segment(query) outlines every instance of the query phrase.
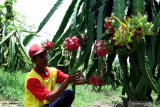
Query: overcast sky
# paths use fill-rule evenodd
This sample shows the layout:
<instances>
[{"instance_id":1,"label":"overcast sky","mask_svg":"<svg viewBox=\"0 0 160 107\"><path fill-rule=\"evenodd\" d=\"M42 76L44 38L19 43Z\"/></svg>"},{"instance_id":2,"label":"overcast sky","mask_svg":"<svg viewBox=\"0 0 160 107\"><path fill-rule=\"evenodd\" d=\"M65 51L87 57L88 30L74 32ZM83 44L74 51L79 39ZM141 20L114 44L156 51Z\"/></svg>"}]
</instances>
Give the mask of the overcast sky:
<instances>
[{"instance_id":1,"label":"overcast sky","mask_svg":"<svg viewBox=\"0 0 160 107\"><path fill-rule=\"evenodd\" d=\"M39 24L47 14L54 4L55 4L56 0L17 0L16 6L16 10L22 14L26 16L27 22L27 24L31 25L33 24L37 26L39 25ZM57 32L58 26L59 26L62 19L71 1L72 0L64 0L63 4L55 13L51 18L43 30L44 31L45 31L51 34L55 34L56 30Z\"/></svg>"},{"instance_id":2,"label":"overcast sky","mask_svg":"<svg viewBox=\"0 0 160 107\"><path fill-rule=\"evenodd\" d=\"M47 14L52 7L55 3L58 0L15 0L17 1L14 7L15 7L15 10L26 17L26 22L27 20L26 24L29 25L34 25L38 27L38 26L43 19ZM72 0L64 0L63 4L59 7L59 8L51 18L43 30L44 31L45 31L51 34L54 34L58 28L58 26L59 26L62 19L66 11ZM0 0L0 4L4 3L5 0Z\"/></svg>"},{"instance_id":3,"label":"overcast sky","mask_svg":"<svg viewBox=\"0 0 160 107\"><path fill-rule=\"evenodd\" d=\"M35 25L38 29L38 26L43 19L54 5L57 0L17 0L16 6L15 10L20 13L26 17L26 24L29 25ZM64 0L63 4L59 7L59 8L53 15L48 22L44 27L39 34L40 35L43 37L36 38L35 37L27 47L27 50L30 45L34 43L39 43L39 44L46 39L50 39L51 40L58 29L59 26L66 11L72 0ZM37 40L38 38L38 42Z\"/></svg>"}]
</instances>

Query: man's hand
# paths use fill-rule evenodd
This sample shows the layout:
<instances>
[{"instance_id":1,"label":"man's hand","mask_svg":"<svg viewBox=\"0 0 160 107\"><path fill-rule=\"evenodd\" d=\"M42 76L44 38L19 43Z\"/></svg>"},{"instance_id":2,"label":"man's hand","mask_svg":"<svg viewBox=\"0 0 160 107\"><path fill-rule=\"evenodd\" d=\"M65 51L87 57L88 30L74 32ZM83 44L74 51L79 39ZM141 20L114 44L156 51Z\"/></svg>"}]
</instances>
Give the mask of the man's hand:
<instances>
[{"instance_id":1,"label":"man's hand","mask_svg":"<svg viewBox=\"0 0 160 107\"><path fill-rule=\"evenodd\" d=\"M75 81L76 81L81 77L82 77L81 73L79 72L77 72L75 73L71 75L70 74L66 81L68 81L70 83L75 83Z\"/></svg>"}]
</instances>

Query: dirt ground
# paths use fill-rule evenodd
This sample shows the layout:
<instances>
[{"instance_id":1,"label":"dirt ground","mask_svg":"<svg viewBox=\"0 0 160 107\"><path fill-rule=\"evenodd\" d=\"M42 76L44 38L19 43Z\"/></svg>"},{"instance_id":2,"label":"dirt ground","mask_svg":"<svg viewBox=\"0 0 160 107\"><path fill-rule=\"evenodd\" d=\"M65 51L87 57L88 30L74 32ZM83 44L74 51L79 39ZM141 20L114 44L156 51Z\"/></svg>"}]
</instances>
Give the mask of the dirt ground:
<instances>
[{"instance_id":1,"label":"dirt ground","mask_svg":"<svg viewBox=\"0 0 160 107\"><path fill-rule=\"evenodd\" d=\"M7 101L0 101L0 107L23 107L21 105L15 102Z\"/></svg>"},{"instance_id":2,"label":"dirt ground","mask_svg":"<svg viewBox=\"0 0 160 107\"><path fill-rule=\"evenodd\" d=\"M96 103L95 101L92 107L115 107L113 105L105 104L103 104L98 101Z\"/></svg>"},{"instance_id":3,"label":"dirt ground","mask_svg":"<svg viewBox=\"0 0 160 107\"><path fill-rule=\"evenodd\" d=\"M18 102L5 101L0 101L0 107L21 107L23 106L17 103ZM94 102L92 107L115 107L113 105L107 104L102 104L101 102L97 101L95 102Z\"/></svg>"},{"instance_id":4,"label":"dirt ground","mask_svg":"<svg viewBox=\"0 0 160 107\"><path fill-rule=\"evenodd\" d=\"M4 101L0 101L0 107L22 107L22 105L17 104L19 103L14 102ZM114 106L107 104L103 104L97 101L97 102L94 103L92 107L114 107Z\"/></svg>"}]
</instances>

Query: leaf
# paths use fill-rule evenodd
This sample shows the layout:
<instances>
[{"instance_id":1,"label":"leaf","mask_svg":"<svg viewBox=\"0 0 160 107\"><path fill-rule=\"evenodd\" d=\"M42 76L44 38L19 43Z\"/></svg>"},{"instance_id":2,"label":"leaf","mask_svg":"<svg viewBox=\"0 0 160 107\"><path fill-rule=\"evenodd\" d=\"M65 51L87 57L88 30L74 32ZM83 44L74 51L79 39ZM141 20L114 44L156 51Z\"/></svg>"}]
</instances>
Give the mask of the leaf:
<instances>
[{"instance_id":1,"label":"leaf","mask_svg":"<svg viewBox=\"0 0 160 107\"><path fill-rule=\"evenodd\" d=\"M72 29L76 27L77 25L77 21L76 16L77 18L77 13L79 10L78 11L79 4L81 0L78 0L74 8L74 10L72 16L72 20L71 25Z\"/></svg>"},{"instance_id":2,"label":"leaf","mask_svg":"<svg viewBox=\"0 0 160 107\"><path fill-rule=\"evenodd\" d=\"M86 73L86 78L89 78L92 74L97 68L98 66L97 67L98 63L98 59L94 59L93 62L89 68L87 75Z\"/></svg>"},{"instance_id":3,"label":"leaf","mask_svg":"<svg viewBox=\"0 0 160 107\"><path fill-rule=\"evenodd\" d=\"M154 22L153 31L155 32L159 31L157 30L160 29L160 11L159 11Z\"/></svg>"},{"instance_id":4,"label":"leaf","mask_svg":"<svg viewBox=\"0 0 160 107\"><path fill-rule=\"evenodd\" d=\"M135 92L138 93L142 92L143 90L142 91L143 87L147 84L143 84L146 83L146 80L144 76L142 76L135 89Z\"/></svg>"},{"instance_id":5,"label":"leaf","mask_svg":"<svg viewBox=\"0 0 160 107\"><path fill-rule=\"evenodd\" d=\"M88 43L83 53L78 59L78 60L75 64L74 66L69 73L72 74L82 65L87 57L87 56L89 53L91 49L92 44L90 43L89 45Z\"/></svg>"},{"instance_id":6,"label":"leaf","mask_svg":"<svg viewBox=\"0 0 160 107\"><path fill-rule=\"evenodd\" d=\"M77 0L73 0L71 4L66 12L65 16L64 16L62 21L60 25L58 30L53 38L52 42L55 43L60 36L61 36L64 31L71 16L73 12L75 4L77 3Z\"/></svg>"},{"instance_id":7,"label":"leaf","mask_svg":"<svg viewBox=\"0 0 160 107\"><path fill-rule=\"evenodd\" d=\"M24 38L23 43L24 46L27 46L30 41L32 40L36 33L32 33L28 35Z\"/></svg>"},{"instance_id":8,"label":"leaf","mask_svg":"<svg viewBox=\"0 0 160 107\"><path fill-rule=\"evenodd\" d=\"M153 77L152 73L150 72L152 71L148 71L145 66L145 46L143 41L141 44L139 42L139 47L137 51L138 60L140 68L142 71L142 73L145 77L152 89L157 93L159 93L160 92L160 88L157 83Z\"/></svg>"},{"instance_id":9,"label":"leaf","mask_svg":"<svg viewBox=\"0 0 160 107\"><path fill-rule=\"evenodd\" d=\"M112 68L112 64L114 61L116 57L116 53L114 52L110 54L108 54L107 63L107 72L111 72Z\"/></svg>"},{"instance_id":10,"label":"leaf","mask_svg":"<svg viewBox=\"0 0 160 107\"><path fill-rule=\"evenodd\" d=\"M87 30L87 35L90 35L88 37L88 41L83 53L82 54L78 59L78 60L74 66L69 73L72 74L83 64L89 53L90 53L93 39L94 31L94 21L95 15L94 17L94 12L89 12L89 8L91 8L95 2L95 0L93 0L89 1L91 2L87 1L88 5L86 6L90 6L85 8L87 8L87 12L90 14L87 14L86 18L88 18L88 20L87 25L88 23Z\"/></svg>"},{"instance_id":11,"label":"leaf","mask_svg":"<svg viewBox=\"0 0 160 107\"><path fill-rule=\"evenodd\" d=\"M157 14L156 10L155 6L156 8L155 3L156 2L158 1L154 0L151 0L151 12L153 20L155 20Z\"/></svg>"},{"instance_id":12,"label":"leaf","mask_svg":"<svg viewBox=\"0 0 160 107\"><path fill-rule=\"evenodd\" d=\"M149 69L151 73L154 67L155 61L155 54L156 56L155 52L156 54L155 45L155 40L156 40L154 36L152 39L151 37L151 41L150 45L146 50L146 56L148 60L148 61L145 62L148 63L149 66L148 71Z\"/></svg>"},{"instance_id":13,"label":"leaf","mask_svg":"<svg viewBox=\"0 0 160 107\"><path fill-rule=\"evenodd\" d=\"M129 82L128 79L129 81L128 77L128 73L127 60L128 57L123 55L118 55L119 60L120 64L121 68L122 66L123 74L123 81L124 89L127 94L129 97L130 98L133 100L136 100L137 99L135 95L132 91L129 86Z\"/></svg>"},{"instance_id":14,"label":"leaf","mask_svg":"<svg viewBox=\"0 0 160 107\"><path fill-rule=\"evenodd\" d=\"M7 57L8 67L11 68L12 68L13 65L11 64L14 62L15 58L14 59L15 55L15 49L14 42L15 44L14 37L11 37L10 41L9 42L9 48L8 46L9 50L9 53Z\"/></svg>"},{"instance_id":15,"label":"leaf","mask_svg":"<svg viewBox=\"0 0 160 107\"><path fill-rule=\"evenodd\" d=\"M77 8L78 11L77 12L78 14L80 10L81 12L81 9L80 9L83 4L84 4L84 0L81 0L79 3L79 4Z\"/></svg>"},{"instance_id":16,"label":"leaf","mask_svg":"<svg viewBox=\"0 0 160 107\"><path fill-rule=\"evenodd\" d=\"M54 46L54 48L56 48L60 46L63 42L65 38L69 37L71 33L71 27L69 27L67 31L60 37L59 38L56 42Z\"/></svg>"},{"instance_id":17,"label":"leaf","mask_svg":"<svg viewBox=\"0 0 160 107\"><path fill-rule=\"evenodd\" d=\"M102 34L103 24L104 20L103 13L105 6L106 5L102 5L99 9L98 17L97 22L97 39L98 39L102 38L103 32Z\"/></svg>"},{"instance_id":18,"label":"leaf","mask_svg":"<svg viewBox=\"0 0 160 107\"><path fill-rule=\"evenodd\" d=\"M91 9L91 11L95 11L103 5L105 4L106 0L98 0L93 6Z\"/></svg>"},{"instance_id":19,"label":"leaf","mask_svg":"<svg viewBox=\"0 0 160 107\"><path fill-rule=\"evenodd\" d=\"M84 62L84 66L82 71L83 71L88 68L90 59L90 53L89 53Z\"/></svg>"},{"instance_id":20,"label":"leaf","mask_svg":"<svg viewBox=\"0 0 160 107\"><path fill-rule=\"evenodd\" d=\"M37 33L42 29L51 17L61 4L62 4L63 0L58 0L51 9L47 15L40 24L38 28Z\"/></svg>"},{"instance_id":21,"label":"leaf","mask_svg":"<svg viewBox=\"0 0 160 107\"><path fill-rule=\"evenodd\" d=\"M126 0L114 0L114 16L118 18L119 20L123 21L124 20L125 12L126 4ZM116 23L115 25L117 29L119 26L119 24L117 20L116 20L115 24Z\"/></svg>"},{"instance_id":22,"label":"leaf","mask_svg":"<svg viewBox=\"0 0 160 107\"><path fill-rule=\"evenodd\" d=\"M79 29L80 28L80 24L81 26L83 22L82 22L84 19L85 14L84 13L84 8L85 6L83 4L84 0L80 0L82 1L78 1L76 4L76 8L75 6L74 11L72 15L72 22L71 23L72 29ZM82 5L82 9L81 7Z\"/></svg>"},{"instance_id":23,"label":"leaf","mask_svg":"<svg viewBox=\"0 0 160 107\"><path fill-rule=\"evenodd\" d=\"M156 36L151 38L151 40L155 42L153 43L151 42L154 46L155 60L155 64L160 64L160 37L159 39L160 35L160 30ZM150 44L148 44L148 47L150 47ZM152 40L152 39L153 39L154 40Z\"/></svg>"},{"instance_id":24,"label":"leaf","mask_svg":"<svg viewBox=\"0 0 160 107\"><path fill-rule=\"evenodd\" d=\"M135 15L135 16L139 14L144 15L145 9L145 0L132 0L132 5L133 15Z\"/></svg>"},{"instance_id":25,"label":"leaf","mask_svg":"<svg viewBox=\"0 0 160 107\"><path fill-rule=\"evenodd\" d=\"M145 35L155 36L156 34L156 33L150 30L147 30L145 33Z\"/></svg>"},{"instance_id":26,"label":"leaf","mask_svg":"<svg viewBox=\"0 0 160 107\"><path fill-rule=\"evenodd\" d=\"M86 13L86 8L84 4L82 7L81 13L77 16L77 22L78 28L76 29L78 29L82 32L84 33L85 31L85 29L86 27L85 28L86 20L85 16L86 17L85 11Z\"/></svg>"},{"instance_id":27,"label":"leaf","mask_svg":"<svg viewBox=\"0 0 160 107\"><path fill-rule=\"evenodd\" d=\"M20 43L16 43L18 44L15 44L15 48L17 53L17 56L20 58L17 58L21 60L19 61L23 61L21 62L28 64L30 62L31 64L30 58L29 58L24 50L24 49Z\"/></svg>"},{"instance_id":28,"label":"leaf","mask_svg":"<svg viewBox=\"0 0 160 107\"><path fill-rule=\"evenodd\" d=\"M12 36L13 36L13 34L17 31L15 30L14 30L10 32L5 38L0 41L0 45L1 45Z\"/></svg>"},{"instance_id":29,"label":"leaf","mask_svg":"<svg viewBox=\"0 0 160 107\"><path fill-rule=\"evenodd\" d=\"M61 54L61 52L59 51L57 52L56 53L53 57L52 56L48 62L50 63L52 61L57 57L59 60L58 56L62 55ZM58 61L57 60L57 62L58 62Z\"/></svg>"}]
</instances>

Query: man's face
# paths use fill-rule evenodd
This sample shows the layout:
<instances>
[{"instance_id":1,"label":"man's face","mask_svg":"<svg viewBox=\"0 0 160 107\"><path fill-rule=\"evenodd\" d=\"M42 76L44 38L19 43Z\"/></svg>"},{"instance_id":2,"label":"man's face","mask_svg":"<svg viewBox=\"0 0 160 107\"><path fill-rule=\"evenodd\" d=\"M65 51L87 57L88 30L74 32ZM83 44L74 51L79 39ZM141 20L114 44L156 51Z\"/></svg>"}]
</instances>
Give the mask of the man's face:
<instances>
[{"instance_id":1,"label":"man's face","mask_svg":"<svg viewBox=\"0 0 160 107\"><path fill-rule=\"evenodd\" d=\"M48 64L48 58L47 51L44 51L34 56L34 60L33 61L36 65L41 66L42 66L46 67Z\"/></svg>"}]
</instances>

